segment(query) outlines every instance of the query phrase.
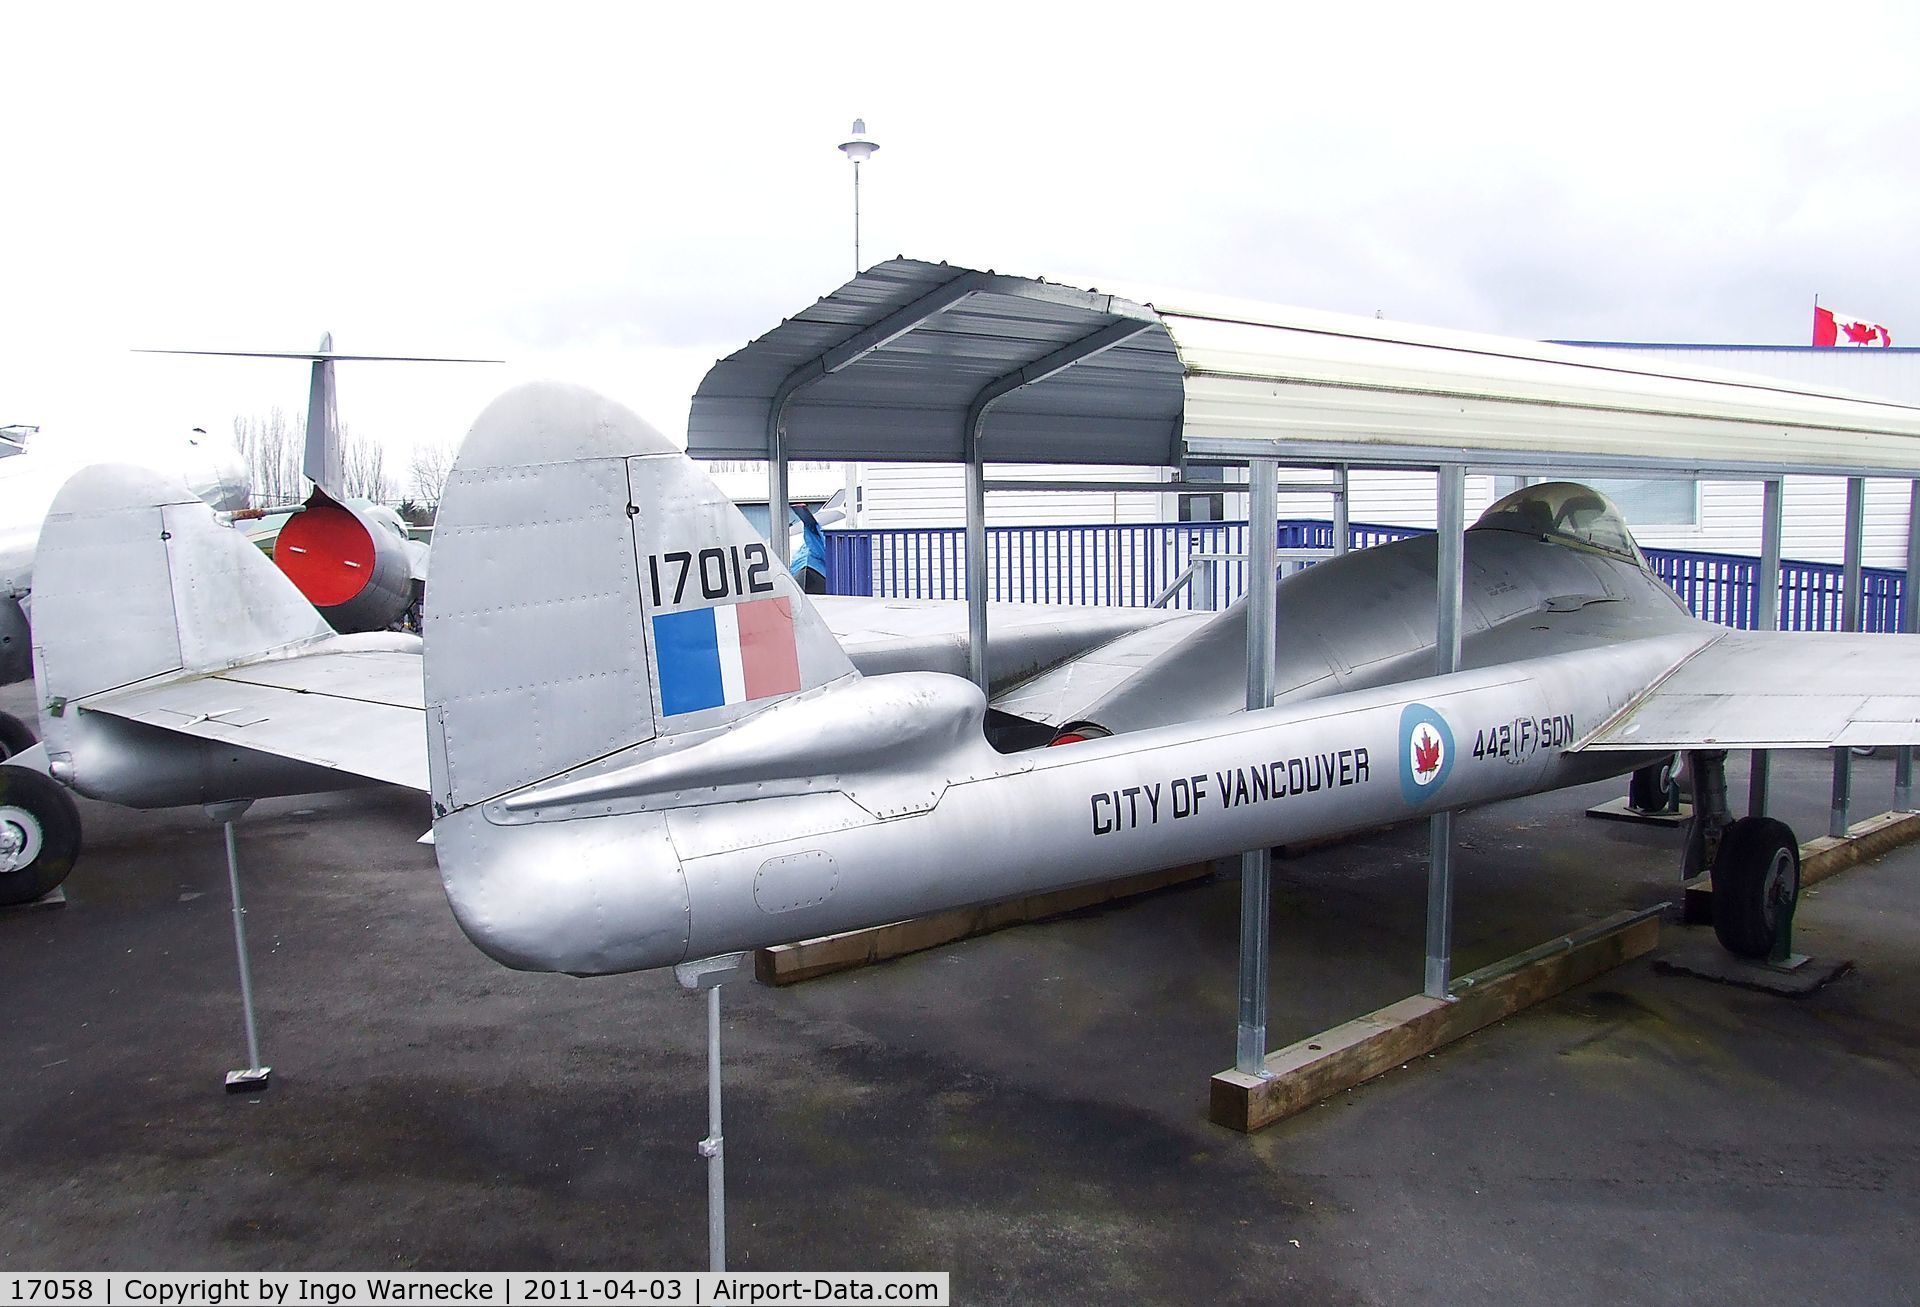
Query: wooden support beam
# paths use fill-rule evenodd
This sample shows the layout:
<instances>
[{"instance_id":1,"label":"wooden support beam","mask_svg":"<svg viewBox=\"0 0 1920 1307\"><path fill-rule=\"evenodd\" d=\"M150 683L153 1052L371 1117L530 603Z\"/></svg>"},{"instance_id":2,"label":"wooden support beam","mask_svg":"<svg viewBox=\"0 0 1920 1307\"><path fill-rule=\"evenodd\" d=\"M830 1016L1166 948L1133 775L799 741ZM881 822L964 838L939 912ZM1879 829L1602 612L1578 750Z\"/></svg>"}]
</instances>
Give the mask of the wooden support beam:
<instances>
[{"instance_id":1,"label":"wooden support beam","mask_svg":"<svg viewBox=\"0 0 1920 1307\"><path fill-rule=\"evenodd\" d=\"M1446 999L1414 996L1267 1055L1264 1078L1229 1069L1212 1077L1209 1116L1217 1124L1249 1134L1652 950L1658 942L1660 908L1617 914L1595 925L1455 980Z\"/></svg>"},{"instance_id":2,"label":"wooden support beam","mask_svg":"<svg viewBox=\"0 0 1920 1307\"><path fill-rule=\"evenodd\" d=\"M1904 812L1885 812L1852 824L1844 838L1820 837L1801 844L1802 886L1819 882L1863 861L1878 857L1896 847L1920 838L1920 813Z\"/></svg>"},{"instance_id":3,"label":"wooden support beam","mask_svg":"<svg viewBox=\"0 0 1920 1307\"><path fill-rule=\"evenodd\" d=\"M755 977L766 985L783 986L901 956L1016 925L1036 921L1202 879L1214 874L1212 862L1188 865L1080 887L930 915L925 917L755 951Z\"/></svg>"}]
</instances>

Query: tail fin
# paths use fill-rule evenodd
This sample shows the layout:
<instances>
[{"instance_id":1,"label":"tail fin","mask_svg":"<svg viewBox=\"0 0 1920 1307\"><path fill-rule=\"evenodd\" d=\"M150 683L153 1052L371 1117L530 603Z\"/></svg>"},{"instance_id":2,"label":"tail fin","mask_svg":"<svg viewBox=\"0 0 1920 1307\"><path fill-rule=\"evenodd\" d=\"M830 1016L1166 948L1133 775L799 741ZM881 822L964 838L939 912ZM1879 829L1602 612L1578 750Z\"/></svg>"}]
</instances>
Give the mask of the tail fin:
<instances>
[{"instance_id":1,"label":"tail fin","mask_svg":"<svg viewBox=\"0 0 1920 1307\"><path fill-rule=\"evenodd\" d=\"M303 462L303 474L326 495L337 500L345 498L344 455L339 441L338 411L331 332L322 335L316 356L312 359Z\"/></svg>"},{"instance_id":2,"label":"tail fin","mask_svg":"<svg viewBox=\"0 0 1920 1307\"><path fill-rule=\"evenodd\" d=\"M211 670L329 636L329 628L289 581L239 532L219 521L211 509L178 481L136 466L102 465L78 471L58 492L42 529L36 556L31 615L38 695L50 748L57 752L61 723L47 709L156 676Z\"/></svg>"},{"instance_id":3,"label":"tail fin","mask_svg":"<svg viewBox=\"0 0 1920 1307\"><path fill-rule=\"evenodd\" d=\"M345 499L344 457L339 438L334 367L335 361L497 363L502 360L431 356L355 355L334 352L331 333L324 333L315 352L142 349L133 352L212 357L235 357L302 360L312 363L303 464L303 474L333 500Z\"/></svg>"},{"instance_id":4,"label":"tail fin","mask_svg":"<svg viewBox=\"0 0 1920 1307\"><path fill-rule=\"evenodd\" d=\"M786 698L855 674L844 652L759 534L685 454L634 413L585 389L549 382L516 387L495 401L476 421L449 475L436 522L432 584L426 617L429 756L437 812L456 812L626 750L640 757L673 751Z\"/></svg>"}]
</instances>

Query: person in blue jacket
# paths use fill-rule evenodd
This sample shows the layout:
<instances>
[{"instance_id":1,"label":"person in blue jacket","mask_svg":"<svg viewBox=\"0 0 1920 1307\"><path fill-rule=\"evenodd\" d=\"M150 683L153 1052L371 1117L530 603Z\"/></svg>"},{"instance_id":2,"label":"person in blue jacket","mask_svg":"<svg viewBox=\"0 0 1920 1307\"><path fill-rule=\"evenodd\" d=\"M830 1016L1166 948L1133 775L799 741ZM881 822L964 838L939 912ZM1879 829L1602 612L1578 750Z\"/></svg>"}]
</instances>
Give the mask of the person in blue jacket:
<instances>
[{"instance_id":1,"label":"person in blue jacket","mask_svg":"<svg viewBox=\"0 0 1920 1307\"><path fill-rule=\"evenodd\" d=\"M823 531L810 508L805 503L796 503L790 506L793 516L802 526L802 539L790 563L790 570L805 594L826 594L826 544Z\"/></svg>"}]
</instances>

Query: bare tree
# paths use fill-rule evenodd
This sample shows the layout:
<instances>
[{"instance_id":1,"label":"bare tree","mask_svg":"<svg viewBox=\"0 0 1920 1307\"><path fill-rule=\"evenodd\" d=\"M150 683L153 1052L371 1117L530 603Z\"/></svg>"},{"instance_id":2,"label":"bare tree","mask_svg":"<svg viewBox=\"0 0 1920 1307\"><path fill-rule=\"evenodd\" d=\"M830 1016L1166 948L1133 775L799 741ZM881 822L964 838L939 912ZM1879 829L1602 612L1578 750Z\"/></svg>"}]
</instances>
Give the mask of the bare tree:
<instances>
[{"instance_id":1,"label":"bare tree","mask_svg":"<svg viewBox=\"0 0 1920 1307\"><path fill-rule=\"evenodd\" d=\"M277 406L266 414L234 418L235 443L249 472L251 504L260 507L298 503L306 498L312 486L303 473L305 446L305 413L289 414ZM379 501L390 497L390 487L385 467L385 448L376 442L356 438L344 424L339 430L344 482L339 490L343 495Z\"/></svg>"},{"instance_id":2,"label":"bare tree","mask_svg":"<svg viewBox=\"0 0 1920 1307\"><path fill-rule=\"evenodd\" d=\"M444 441L416 444L412 453L411 474L414 498L425 505L437 505L442 495L447 478L450 473L453 456L451 445Z\"/></svg>"},{"instance_id":3,"label":"bare tree","mask_svg":"<svg viewBox=\"0 0 1920 1307\"><path fill-rule=\"evenodd\" d=\"M235 443L248 470L251 502L257 507L298 502L305 493L301 470L304 439L304 415L296 414L290 419L284 410L276 406L266 415L236 417L234 421Z\"/></svg>"},{"instance_id":4,"label":"bare tree","mask_svg":"<svg viewBox=\"0 0 1920 1307\"><path fill-rule=\"evenodd\" d=\"M339 432L343 463L344 484L341 489L346 496L381 501L389 497L389 489L385 469L385 447L376 441L357 438L344 423Z\"/></svg>"}]
</instances>

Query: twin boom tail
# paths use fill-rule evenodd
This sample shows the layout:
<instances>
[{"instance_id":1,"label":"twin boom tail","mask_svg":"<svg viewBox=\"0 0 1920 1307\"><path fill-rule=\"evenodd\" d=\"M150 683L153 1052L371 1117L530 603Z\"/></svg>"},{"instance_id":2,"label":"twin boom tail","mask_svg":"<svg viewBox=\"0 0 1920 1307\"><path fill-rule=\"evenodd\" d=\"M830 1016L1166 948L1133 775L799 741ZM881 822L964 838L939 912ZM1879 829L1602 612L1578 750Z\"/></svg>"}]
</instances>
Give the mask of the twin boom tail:
<instances>
[{"instance_id":1,"label":"twin boom tail","mask_svg":"<svg viewBox=\"0 0 1920 1307\"><path fill-rule=\"evenodd\" d=\"M368 782L330 767L165 728L182 720L180 711L136 712L124 706L128 696L320 650L418 645L412 636L337 637L285 575L178 480L136 466L99 465L80 470L63 486L51 506L39 539L33 602L36 691L49 773L80 794L133 807L158 807L339 789ZM200 719L224 718L235 706L218 687L206 689Z\"/></svg>"},{"instance_id":2,"label":"twin boom tail","mask_svg":"<svg viewBox=\"0 0 1920 1307\"><path fill-rule=\"evenodd\" d=\"M984 696L967 680L931 672L860 676L753 530L689 460L632 413L587 391L548 383L512 390L481 415L456 463L441 506L427 631L426 682L437 855L455 916L478 946L511 967L592 974L638 970L1189 862L1595 779L1620 763L1564 751L1698 643L1685 636L1634 642L1024 753L998 754L983 737Z\"/></svg>"}]
</instances>

